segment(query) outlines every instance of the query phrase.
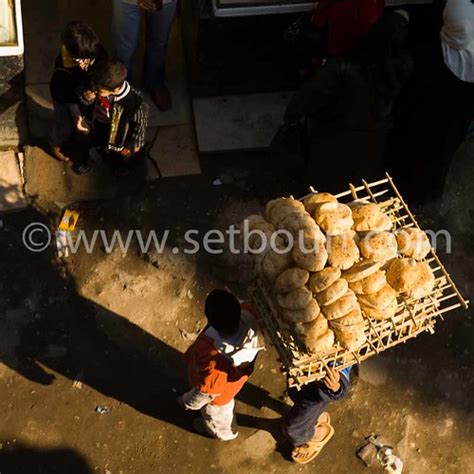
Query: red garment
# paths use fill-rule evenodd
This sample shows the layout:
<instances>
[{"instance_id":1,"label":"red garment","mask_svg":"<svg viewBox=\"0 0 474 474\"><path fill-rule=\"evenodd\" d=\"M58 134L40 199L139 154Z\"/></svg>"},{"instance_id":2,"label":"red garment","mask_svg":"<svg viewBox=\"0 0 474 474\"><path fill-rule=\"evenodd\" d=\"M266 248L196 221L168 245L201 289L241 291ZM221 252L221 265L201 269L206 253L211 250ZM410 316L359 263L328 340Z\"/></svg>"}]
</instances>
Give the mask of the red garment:
<instances>
[{"instance_id":1,"label":"red garment","mask_svg":"<svg viewBox=\"0 0 474 474\"><path fill-rule=\"evenodd\" d=\"M215 347L214 342L210 337L206 336L204 330L186 352L185 357L188 368L188 376L191 386L199 388L201 392L213 395L219 394L219 396L213 400L212 404L219 405L224 405L228 403L236 396L250 376L254 369L254 363L238 367L234 366L230 360L219 353ZM255 308L249 304L241 304L242 310L247 311L254 315L256 314Z\"/></svg>"},{"instance_id":2,"label":"red garment","mask_svg":"<svg viewBox=\"0 0 474 474\"><path fill-rule=\"evenodd\" d=\"M97 98L94 110L93 116L94 120L102 123L106 123L106 124L110 122L110 115L111 103L105 98L97 94Z\"/></svg>"},{"instance_id":3,"label":"red garment","mask_svg":"<svg viewBox=\"0 0 474 474\"><path fill-rule=\"evenodd\" d=\"M384 0L320 0L312 15L312 23L319 29L326 30L326 46L329 54L335 56L340 56L353 46L356 41L368 34L374 24L381 18L384 8Z\"/></svg>"},{"instance_id":4,"label":"red garment","mask_svg":"<svg viewBox=\"0 0 474 474\"><path fill-rule=\"evenodd\" d=\"M245 368L235 367L231 362L217 351L214 345L214 341L203 333L201 333L196 340L189 348L186 352L185 356L188 367L188 377L191 385L198 388L201 392L219 396L213 400L212 404L219 405L224 405L230 402L239 392L253 371L254 365L252 364L245 366Z\"/></svg>"}]
</instances>

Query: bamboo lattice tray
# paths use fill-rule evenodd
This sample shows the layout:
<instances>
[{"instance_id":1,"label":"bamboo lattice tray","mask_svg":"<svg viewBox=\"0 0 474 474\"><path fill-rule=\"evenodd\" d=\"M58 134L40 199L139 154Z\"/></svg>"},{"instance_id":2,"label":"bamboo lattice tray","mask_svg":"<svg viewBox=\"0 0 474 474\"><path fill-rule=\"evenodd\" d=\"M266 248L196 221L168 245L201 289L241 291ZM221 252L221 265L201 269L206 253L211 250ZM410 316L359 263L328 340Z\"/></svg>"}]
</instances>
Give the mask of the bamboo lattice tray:
<instances>
[{"instance_id":1,"label":"bamboo lattice tray","mask_svg":"<svg viewBox=\"0 0 474 474\"><path fill-rule=\"evenodd\" d=\"M264 322L265 330L273 342L280 357L284 369L289 377L289 385L298 387L324 377L327 366L335 367L339 370L367 359L379 353L413 338L426 331L433 334L436 321L446 313L460 307L468 308L468 301L464 299L432 247L424 261L430 265L435 277L435 284L432 293L425 297L417 300L410 299L402 296L398 296L398 307L394 317L381 321L365 318L367 342L357 350L352 352L345 349L337 342L330 351L322 357L310 354L295 338L290 326L286 324L280 316L279 310L272 297L270 289L264 281L257 279L249 289L250 299L255 303ZM340 202L346 203L355 199L378 203L384 212L392 218L395 230L414 226L419 228L415 218L404 201L390 176L386 173L386 178L372 183L363 182L361 186L355 187L349 184L349 190L336 195Z\"/></svg>"}]
</instances>

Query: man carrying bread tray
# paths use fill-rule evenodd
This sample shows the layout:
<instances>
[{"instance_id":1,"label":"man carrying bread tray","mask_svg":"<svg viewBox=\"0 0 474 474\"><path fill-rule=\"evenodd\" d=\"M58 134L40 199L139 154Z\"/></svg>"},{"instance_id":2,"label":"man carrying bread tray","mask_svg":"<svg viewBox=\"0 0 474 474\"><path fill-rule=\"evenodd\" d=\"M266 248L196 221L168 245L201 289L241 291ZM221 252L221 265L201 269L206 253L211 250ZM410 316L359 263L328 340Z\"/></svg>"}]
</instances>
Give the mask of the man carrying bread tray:
<instances>
[{"instance_id":1,"label":"man carrying bread tray","mask_svg":"<svg viewBox=\"0 0 474 474\"><path fill-rule=\"evenodd\" d=\"M350 383L350 373L351 367L338 371L328 367L325 377L320 381L312 382L304 386L299 390L293 387L289 389L288 393L294 404L282 422L282 431L292 446L291 458L294 462L300 464L306 464L315 459L334 434L334 429L331 424L329 413L324 411L329 402L338 400L344 397L348 391Z\"/></svg>"}]
</instances>

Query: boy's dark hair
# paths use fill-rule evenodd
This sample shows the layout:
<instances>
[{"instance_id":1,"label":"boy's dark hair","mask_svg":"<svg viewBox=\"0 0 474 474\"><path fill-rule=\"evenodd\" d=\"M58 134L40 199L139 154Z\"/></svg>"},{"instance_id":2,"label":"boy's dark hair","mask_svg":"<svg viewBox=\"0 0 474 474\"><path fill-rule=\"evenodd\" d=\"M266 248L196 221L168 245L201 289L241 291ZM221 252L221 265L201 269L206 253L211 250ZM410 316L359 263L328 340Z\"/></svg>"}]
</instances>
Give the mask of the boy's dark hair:
<instances>
[{"instance_id":1,"label":"boy's dark hair","mask_svg":"<svg viewBox=\"0 0 474 474\"><path fill-rule=\"evenodd\" d=\"M67 25L62 34L62 42L68 51L74 58L81 59L90 59L96 57L100 45L100 41L94 30L87 24L81 21L72 21Z\"/></svg>"},{"instance_id":2,"label":"boy's dark hair","mask_svg":"<svg viewBox=\"0 0 474 474\"><path fill-rule=\"evenodd\" d=\"M127 75L127 71L125 67L121 62L114 60L106 60L97 64L90 76L93 87L97 89L101 88L109 90L113 90L122 85L126 79Z\"/></svg>"},{"instance_id":3,"label":"boy's dark hair","mask_svg":"<svg viewBox=\"0 0 474 474\"><path fill-rule=\"evenodd\" d=\"M240 304L236 297L228 291L217 289L208 294L205 304L205 313L210 325L220 333L231 334L237 331L240 322L241 310Z\"/></svg>"}]
</instances>

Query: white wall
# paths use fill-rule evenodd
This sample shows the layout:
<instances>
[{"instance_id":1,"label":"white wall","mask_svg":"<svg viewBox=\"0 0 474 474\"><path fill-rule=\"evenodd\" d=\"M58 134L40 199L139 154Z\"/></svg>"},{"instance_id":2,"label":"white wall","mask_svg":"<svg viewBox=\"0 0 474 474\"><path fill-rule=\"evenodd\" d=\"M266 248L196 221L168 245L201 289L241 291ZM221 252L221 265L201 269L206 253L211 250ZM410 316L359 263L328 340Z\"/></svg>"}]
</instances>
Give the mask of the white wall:
<instances>
[{"instance_id":1,"label":"white wall","mask_svg":"<svg viewBox=\"0 0 474 474\"><path fill-rule=\"evenodd\" d=\"M0 56L11 56L23 54L24 48L21 9L21 4L20 0L0 0Z\"/></svg>"}]
</instances>

